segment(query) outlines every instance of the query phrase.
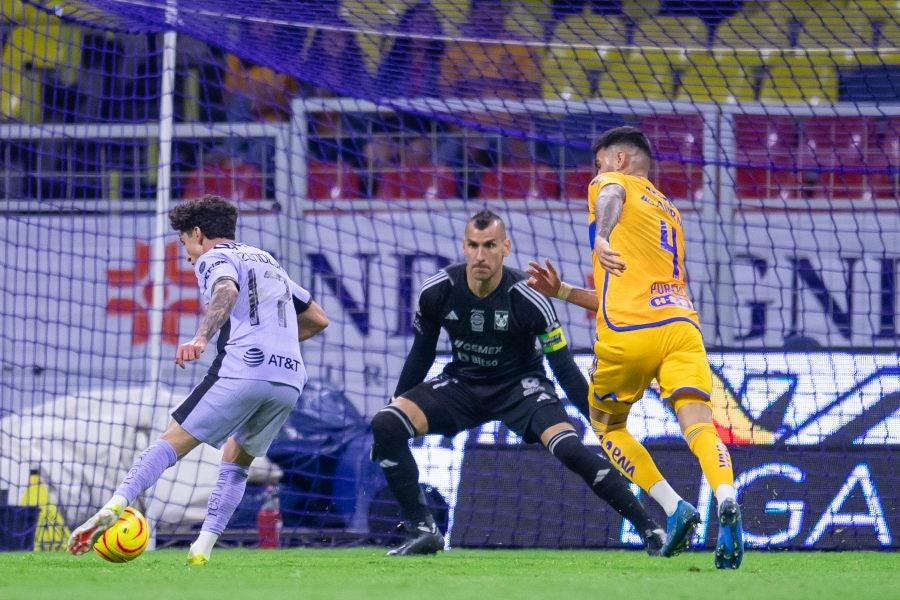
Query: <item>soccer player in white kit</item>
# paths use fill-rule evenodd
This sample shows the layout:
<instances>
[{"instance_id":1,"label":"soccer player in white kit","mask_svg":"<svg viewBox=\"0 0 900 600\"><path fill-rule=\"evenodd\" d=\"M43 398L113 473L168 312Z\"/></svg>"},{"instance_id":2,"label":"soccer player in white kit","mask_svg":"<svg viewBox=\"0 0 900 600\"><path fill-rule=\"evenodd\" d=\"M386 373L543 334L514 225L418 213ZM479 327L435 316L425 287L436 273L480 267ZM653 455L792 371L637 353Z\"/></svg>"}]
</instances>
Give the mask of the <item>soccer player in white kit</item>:
<instances>
[{"instance_id":1,"label":"soccer player in white kit","mask_svg":"<svg viewBox=\"0 0 900 600\"><path fill-rule=\"evenodd\" d=\"M322 331L328 324L328 317L307 290L294 283L275 259L266 251L234 241L237 218L236 207L219 197L208 195L198 200L183 203L170 211L169 218L195 270L206 311L193 338L178 347L174 361L183 368L186 361L198 360L217 331L217 355L204 379L172 414L173 418L163 435L139 455L116 491L104 507L73 532L68 541L68 552L78 555L89 551L98 537L118 520L119 514L145 490L157 482L162 473L202 442L224 450L217 482L209 498L207 513L198 537L189 550L188 565L206 565L214 545L242 499L252 459L265 454L295 404L308 378L298 343Z\"/></svg>"}]
</instances>

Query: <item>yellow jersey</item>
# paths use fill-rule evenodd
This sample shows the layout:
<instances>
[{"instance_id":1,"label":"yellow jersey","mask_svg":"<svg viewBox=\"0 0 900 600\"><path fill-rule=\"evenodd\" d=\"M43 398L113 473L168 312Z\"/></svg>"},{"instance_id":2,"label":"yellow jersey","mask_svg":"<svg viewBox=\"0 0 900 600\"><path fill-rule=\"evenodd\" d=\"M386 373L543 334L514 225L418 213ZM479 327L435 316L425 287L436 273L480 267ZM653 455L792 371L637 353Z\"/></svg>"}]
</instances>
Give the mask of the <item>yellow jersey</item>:
<instances>
[{"instance_id":1,"label":"yellow jersey","mask_svg":"<svg viewBox=\"0 0 900 600\"><path fill-rule=\"evenodd\" d=\"M597 330L623 331L657 326L676 321L688 321L699 328L699 319L687 290L684 263L684 239L681 215L675 205L646 178L614 172L599 174L589 185L588 195L590 240L592 249L596 231L596 201L601 188L612 183L621 185L625 191L625 202L619 219L611 234L609 242L612 249L620 253L626 268L620 277L610 275L600 265L595 252L591 251L594 279L600 304L597 314Z\"/></svg>"}]
</instances>

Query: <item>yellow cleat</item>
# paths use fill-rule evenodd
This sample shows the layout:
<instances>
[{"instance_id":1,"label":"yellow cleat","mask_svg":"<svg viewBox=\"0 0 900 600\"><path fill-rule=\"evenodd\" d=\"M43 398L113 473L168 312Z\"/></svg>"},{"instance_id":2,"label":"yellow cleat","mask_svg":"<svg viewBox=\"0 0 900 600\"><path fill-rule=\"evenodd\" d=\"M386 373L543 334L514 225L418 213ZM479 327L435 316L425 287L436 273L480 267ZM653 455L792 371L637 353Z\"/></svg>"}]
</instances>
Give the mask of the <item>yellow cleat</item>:
<instances>
[{"instance_id":1,"label":"yellow cleat","mask_svg":"<svg viewBox=\"0 0 900 600\"><path fill-rule=\"evenodd\" d=\"M201 554L189 554L188 559L187 557L186 565L190 567L197 566L202 566L206 565L210 561L208 557Z\"/></svg>"}]
</instances>

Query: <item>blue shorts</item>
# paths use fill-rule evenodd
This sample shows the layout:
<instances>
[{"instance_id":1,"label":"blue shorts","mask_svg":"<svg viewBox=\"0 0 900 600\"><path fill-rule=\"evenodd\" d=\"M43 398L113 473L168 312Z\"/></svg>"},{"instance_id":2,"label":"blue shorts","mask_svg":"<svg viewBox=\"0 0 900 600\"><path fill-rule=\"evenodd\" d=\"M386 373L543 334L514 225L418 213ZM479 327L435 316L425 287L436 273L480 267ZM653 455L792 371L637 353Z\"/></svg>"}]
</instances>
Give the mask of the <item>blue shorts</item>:
<instances>
[{"instance_id":1,"label":"blue shorts","mask_svg":"<svg viewBox=\"0 0 900 600\"><path fill-rule=\"evenodd\" d=\"M208 374L182 404L172 412L172 416L191 436L218 449L232 436L247 454L255 457L265 455L270 445L287 419L299 397L298 389L290 385L260 380L224 378Z\"/></svg>"}]
</instances>

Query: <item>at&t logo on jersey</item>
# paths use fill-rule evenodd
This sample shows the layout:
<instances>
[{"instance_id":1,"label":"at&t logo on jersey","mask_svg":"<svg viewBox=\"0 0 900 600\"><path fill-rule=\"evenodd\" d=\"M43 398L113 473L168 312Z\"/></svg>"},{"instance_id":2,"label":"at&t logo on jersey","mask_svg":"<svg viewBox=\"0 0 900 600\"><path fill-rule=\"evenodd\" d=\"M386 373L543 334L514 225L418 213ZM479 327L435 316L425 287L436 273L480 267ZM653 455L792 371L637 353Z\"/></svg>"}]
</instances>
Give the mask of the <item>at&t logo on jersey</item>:
<instances>
[{"instance_id":1,"label":"at&t logo on jersey","mask_svg":"<svg viewBox=\"0 0 900 600\"><path fill-rule=\"evenodd\" d=\"M295 358L272 354L269 359L268 364L283 368L288 370L295 371L299 370L300 361Z\"/></svg>"},{"instance_id":2,"label":"at&t logo on jersey","mask_svg":"<svg viewBox=\"0 0 900 600\"><path fill-rule=\"evenodd\" d=\"M245 352L243 356L243 361L247 366L255 368L267 363L269 365L278 367L297 372L301 363L298 358L281 356L273 353L266 361L266 355L260 348L252 347Z\"/></svg>"},{"instance_id":3,"label":"at&t logo on jersey","mask_svg":"<svg viewBox=\"0 0 900 600\"><path fill-rule=\"evenodd\" d=\"M263 351L256 347L252 347L244 353L243 360L246 365L250 367L259 367L265 360L265 355Z\"/></svg>"}]
</instances>

